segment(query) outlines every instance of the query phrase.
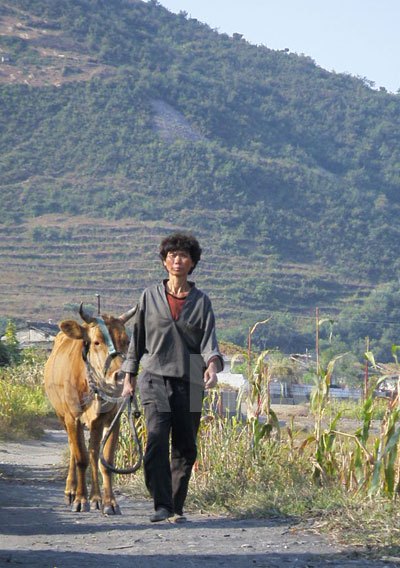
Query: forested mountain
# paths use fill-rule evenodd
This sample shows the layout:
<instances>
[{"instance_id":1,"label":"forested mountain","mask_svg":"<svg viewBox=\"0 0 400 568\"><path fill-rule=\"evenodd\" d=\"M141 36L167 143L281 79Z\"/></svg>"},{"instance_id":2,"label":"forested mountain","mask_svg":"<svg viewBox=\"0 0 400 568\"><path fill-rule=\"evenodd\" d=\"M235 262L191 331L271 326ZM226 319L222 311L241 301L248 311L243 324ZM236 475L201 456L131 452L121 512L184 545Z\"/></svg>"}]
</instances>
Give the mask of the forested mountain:
<instances>
[{"instance_id":1,"label":"forested mountain","mask_svg":"<svg viewBox=\"0 0 400 568\"><path fill-rule=\"evenodd\" d=\"M249 44L239 35L220 34L183 13L174 15L153 0L2 0L0 4L0 112L1 256L0 309L2 316L60 318L73 304L101 289L117 306L130 303L142 286L163 273L154 265L157 237L174 228L190 229L201 237L205 251L203 270L199 266L198 281L213 297L223 336L242 341L250 323L273 313L274 319L259 341L291 351L311 346L312 320L307 320L316 304L339 320L345 313L347 329L340 334L353 342L365 336L356 323L349 331L352 312L366 322L376 287L391 299L372 320L367 334L394 343L400 330L393 320L400 273L398 254L400 198L400 97L375 88L364 79L329 72L317 66L309 57ZM390 321L391 333L372 323ZM118 260L124 263L111 265L106 274L104 263ZM112 236L125 227L117 243ZM93 228L96 219L102 237Z\"/></svg>"}]
</instances>

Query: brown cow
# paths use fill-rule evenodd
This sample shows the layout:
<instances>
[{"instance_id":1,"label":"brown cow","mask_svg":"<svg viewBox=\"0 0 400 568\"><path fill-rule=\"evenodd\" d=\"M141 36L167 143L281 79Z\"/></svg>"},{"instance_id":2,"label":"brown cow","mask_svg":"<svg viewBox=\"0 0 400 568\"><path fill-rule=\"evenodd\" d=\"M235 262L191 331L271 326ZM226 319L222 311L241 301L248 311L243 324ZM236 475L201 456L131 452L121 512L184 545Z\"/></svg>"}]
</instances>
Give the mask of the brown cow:
<instances>
[{"instance_id":1,"label":"brown cow","mask_svg":"<svg viewBox=\"0 0 400 568\"><path fill-rule=\"evenodd\" d=\"M110 425L118 409L118 404L101 400L101 393L106 392L117 398L122 390L122 385L118 378L123 356L128 346L128 339L124 325L134 313L135 308L117 318L105 315L97 318L89 317L80 306L80 314L85 323L81 325L73 320L63 321L60 325L61 332L57 335L53 349L44 369L46 393L68 435L70 459L65 491L66 502L71 505L72 511L76 512L102 508L104 514L121 514L112 489L112 474L99 461L99 449L103 433ZM119 433L119 423L117 423L104 448L104 457L108 463L113 464ZM85 475L90 460L91 478L90 508ZM88 454L84 437L84 425L90 430L89 450ZM103 479L103 499L101 495L98 474L99 464Z\"/></svg>"}]
</instances>

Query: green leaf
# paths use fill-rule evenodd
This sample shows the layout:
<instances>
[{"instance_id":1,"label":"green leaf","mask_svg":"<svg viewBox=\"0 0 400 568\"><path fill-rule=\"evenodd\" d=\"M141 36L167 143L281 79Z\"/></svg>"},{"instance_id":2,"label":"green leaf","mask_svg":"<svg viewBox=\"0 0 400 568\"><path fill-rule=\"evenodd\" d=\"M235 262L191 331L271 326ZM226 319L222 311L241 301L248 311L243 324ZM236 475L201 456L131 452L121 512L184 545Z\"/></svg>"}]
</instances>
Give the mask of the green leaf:
<instances>
[{"instance_id":1,"label":"green leaf","mask_svg":"<svg viewBox=\"0 0 400 568\"><path fill-rule=\"evenodd\" d=\"M364 354L365 359L370 362L373 366L374 367L376 367L376 364L375 359L373 353L374 352L368 351Z\"/></svg>"},{"instance_id":2,"label":"green leaf","mask_svg":"<svg viewBox=\"0 0 400 568\"><path fill-rule=\"evenodd\" d=\"M368 496L372 496L378 493L379 489L380 481L380 477L382 466L382 460L380 459L375 462L375 463L370 487L368 492Z\"/></svg>"}]
</instances>

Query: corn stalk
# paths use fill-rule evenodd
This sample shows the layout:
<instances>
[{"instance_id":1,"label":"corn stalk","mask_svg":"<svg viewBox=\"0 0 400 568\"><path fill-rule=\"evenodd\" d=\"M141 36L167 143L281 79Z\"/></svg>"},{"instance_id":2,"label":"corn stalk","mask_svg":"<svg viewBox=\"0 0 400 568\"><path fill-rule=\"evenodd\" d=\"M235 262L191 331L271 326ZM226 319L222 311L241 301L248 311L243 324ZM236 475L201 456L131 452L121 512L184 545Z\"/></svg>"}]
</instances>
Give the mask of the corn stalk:
<instances>
[{"instance_id":1,"label":"corn stalk","mask_svg":"<svg viewBox=\"0 0 400 568\"><path fill-rule=\"evenodd\" d=\"M337 361L345 355L339 355L330 361L325 369L318 365L315 380L315 388L310 399L310 408L315 420L314 425L314 433L303 442L300 447L300 451L304 450L306 446L314 445L313 468L313 480L320 483L327 477L333 477L337 471L338 467L335 456L335 446L337 433L336 427L342 413L338 412L326 429L323 429L323 420L329 401L329 394L334 367Z\"/></svg>"},{"instance_id":2,"label":"corn stalk","mask_svg":"<svg viewBox=\"0 0 400 568\"><path fill-rule=\"evenodd\" d=\"M391 364L381 364L376 362L372 352L367 352L364 357L380 375L376 382L377 386L388 378L393 379L397 378L397 387L394 395L388 402L386 410L381 422L379 437L369 445L373 448L368 452L366 448L368 443L374 403L373 394L369 395L363 406L363 425L356 433L358 447L354 453L353 466L359 489L364 489L370 497L383 494L393 497L400 492L400 462L398 458L398 451L400 435L400 406L399 402L400 380L400 367L397 356L398 346L392 346L392 354L395 362Z\"/></svg>"}]
</instances>

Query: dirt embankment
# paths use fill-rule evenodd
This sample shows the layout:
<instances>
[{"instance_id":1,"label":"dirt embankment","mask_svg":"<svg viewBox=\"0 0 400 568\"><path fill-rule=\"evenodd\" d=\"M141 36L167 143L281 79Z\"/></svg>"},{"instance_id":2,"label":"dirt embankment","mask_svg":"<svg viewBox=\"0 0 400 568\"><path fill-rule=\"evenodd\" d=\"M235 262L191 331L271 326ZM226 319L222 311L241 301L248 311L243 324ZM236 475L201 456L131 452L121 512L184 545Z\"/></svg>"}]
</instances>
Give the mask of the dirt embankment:
<instances>
[{"instance_id":1,"label":"dirt embankment","mask_svg":"<svg viewBox=\"0 0 400 568\"><path fill-rule=\"evenodd\" d=\"M107 517L98 512L82 513L71 513L63 503L64 478L61 463L66 441L64 433L59 431L47 431L45 439L20 443L0 443L0 566L28 566L32 568L73 568L79 566L98 568L99 564L122 568L163 568L178 562L181 567L217 567L242 568L250 566L276 568L280 567L315 568L326 566L341 568L361 568L393 566L388 560L372 560L329 541L327 537L321 536L297 526L288 519L241 520L197 514L190 515L187 524L177 525L167 522L150 525L148 518L152 508L150 501L136 501L122 494L118 495L123 516Z\"/></svg>"}]
</instances>

